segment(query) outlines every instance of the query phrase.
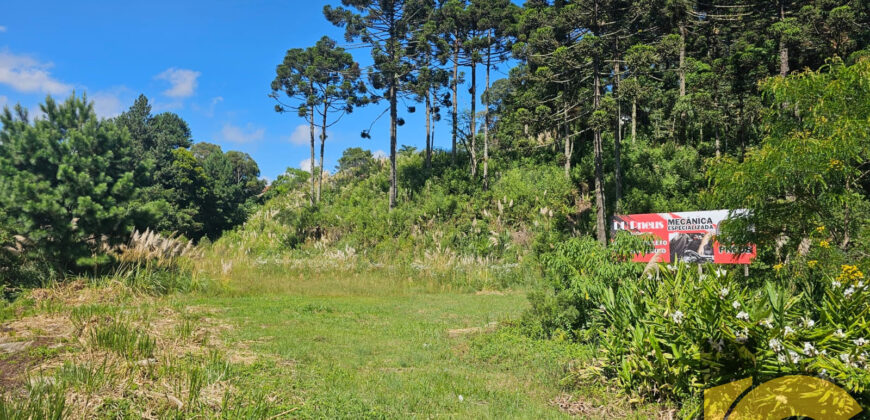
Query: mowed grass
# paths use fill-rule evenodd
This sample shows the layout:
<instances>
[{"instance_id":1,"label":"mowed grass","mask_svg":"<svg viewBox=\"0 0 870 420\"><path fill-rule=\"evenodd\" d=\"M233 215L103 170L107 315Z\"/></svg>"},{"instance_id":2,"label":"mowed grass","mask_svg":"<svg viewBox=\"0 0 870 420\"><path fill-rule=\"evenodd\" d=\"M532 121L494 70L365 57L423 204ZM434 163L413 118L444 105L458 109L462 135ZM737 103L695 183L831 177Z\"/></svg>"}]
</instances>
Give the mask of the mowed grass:
<instances>
[{"instance_id":1,"label":"mowed grass","mask_svg":"<svg viewBox=\"0 0 870 420\"><path fill-rule=\"evenodd\" d=\"M446 290L417 279L399 278L386 272L282 273L274 267L229 279L230 296L177 296L178 304L223 308L216 315L233 326L225 338L274 361L266 377L252 372L248 384L285 401L299 401L287 416L325 418L398 418L421 417L490 418L561 418L567 416L549 401L560 394L559 383L565 363L583 351L582 347L536 342L499 326L516 319L528 304L523 290L483 293Z\"/></svg>"}]
</instances>

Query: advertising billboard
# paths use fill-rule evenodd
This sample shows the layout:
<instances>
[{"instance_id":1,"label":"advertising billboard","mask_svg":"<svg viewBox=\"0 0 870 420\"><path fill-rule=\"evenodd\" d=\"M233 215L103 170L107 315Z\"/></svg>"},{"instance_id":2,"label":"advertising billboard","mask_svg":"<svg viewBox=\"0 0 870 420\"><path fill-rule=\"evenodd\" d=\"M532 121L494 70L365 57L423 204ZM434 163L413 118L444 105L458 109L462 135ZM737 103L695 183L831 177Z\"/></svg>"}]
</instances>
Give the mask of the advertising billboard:
<instances>
[{"instance_id":1,"label":"advertising billboard","mask_svg":"<svg viewBox=\"0 0 870 420\"><path fill-rule=\"evenodd\" d=\"M632 215L618 215L613 217L613 227L615 231L626 230L636 234L652 233L654 239L652 252L642 255L635 255L634 262L649 262L655 255L659 255L656 261L669 263L678 261L694 263L737 264L749 264L756 255L756 245L746 245L738 246L721 244L716 240L720 222L727 219L731 210L713 210L690 212L638 214ZM739 214L746 210L735 210L733 214Z\"/></svg>"}]
</instances>

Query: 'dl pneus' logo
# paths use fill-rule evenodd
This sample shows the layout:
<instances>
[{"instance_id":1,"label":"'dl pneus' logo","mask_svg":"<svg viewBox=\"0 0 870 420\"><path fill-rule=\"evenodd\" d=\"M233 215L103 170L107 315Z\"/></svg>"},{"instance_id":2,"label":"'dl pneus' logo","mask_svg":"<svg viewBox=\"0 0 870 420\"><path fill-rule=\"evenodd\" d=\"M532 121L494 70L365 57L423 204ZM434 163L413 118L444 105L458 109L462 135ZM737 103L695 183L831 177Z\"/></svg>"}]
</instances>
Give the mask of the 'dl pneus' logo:
<instances>
[{"instance_id":1,"label":"'dl pneus' logo","mask_svg":"<svg viewBox=\"0 0 870 420\"><path fill-rule=\"evenodd\" d=\"M704 395L704 420L711 420L737 420L776 420L793 417L807 417L818 420L844 420L849 419L861 412L861 407L846 391L830 382L814 377L799 375L791 375L778 378L762 383L744 395L740 397L752 384L752 378L747 378L705 390Z\"/></svg>"}]
</instances>

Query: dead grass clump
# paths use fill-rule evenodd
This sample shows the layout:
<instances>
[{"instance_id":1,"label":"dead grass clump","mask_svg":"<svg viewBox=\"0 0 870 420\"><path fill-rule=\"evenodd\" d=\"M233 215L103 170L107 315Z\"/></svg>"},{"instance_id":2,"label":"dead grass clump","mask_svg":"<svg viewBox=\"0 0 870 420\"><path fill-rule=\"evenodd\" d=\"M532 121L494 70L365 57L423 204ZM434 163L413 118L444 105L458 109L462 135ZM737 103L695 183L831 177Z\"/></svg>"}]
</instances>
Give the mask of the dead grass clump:
<instances>
[{"instance_id":1,"label":"dead grass clump","mask_svg":"<svg viewBox=\"0 0 870 420\"><path fill-rule=\"evenodd\" d=\"M570 415L586 418L607 419L641 419L674 420L678 414L675 409L656 407L638 407L625 398L617 396L619 392L615 391L605 399L590 399L568 394L563 394L551 400L551 404L558 406L562 411Z\"/></svg>"},{"instance_id":2,"label":"dead grass clump","mask_svg":"<svg viewBox=\"0 0 870 420\"><path fill-rule=\"evenodd\" d=\"M233 384L232 376L236 366L254 364L259 358L243 343L225 343L221 337L232 327L213 316L221 310L206 307L158 306L159 298L143 296L146 300L125 306L107 303L101 289L87 285L84 281L75 281L33 291L32 299L46 303L33 306L39 313L0 324L0 343L15 353L0 355L0 397L10 401L28 401L35 386L62 395L64 415L73 418L93 418L109 412L144 418L164 418L172 413L221 413L227 399L236 400L244 393Z\"/></svg>"}]
</instances>

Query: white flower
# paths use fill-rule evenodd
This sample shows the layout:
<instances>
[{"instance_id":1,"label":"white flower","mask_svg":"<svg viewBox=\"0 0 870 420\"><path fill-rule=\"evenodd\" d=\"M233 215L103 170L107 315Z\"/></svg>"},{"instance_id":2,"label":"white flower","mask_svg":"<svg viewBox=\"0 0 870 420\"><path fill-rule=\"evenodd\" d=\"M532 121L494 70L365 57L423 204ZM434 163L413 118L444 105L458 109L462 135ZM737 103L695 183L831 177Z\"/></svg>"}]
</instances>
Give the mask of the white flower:
<instances>
[{"instance_id":1,"label":"white flower","mask_svg":"<svg viewBox=\"0 0 870 420\"><path fill-rule=\"evenodd\" d=\"M648 279L652 280L653 278L652 274L650 273L648 273L647 276Z\"/></svg>"},{"instance_id":2,"label":"white flower","mask_svg":"<svg viewBox=\"0 0 870 420\"><path fill-rule=\"evenodd\" d=\"M771 320L769 319L763 319L759 324L769 329L773 329L774 327Z\"/></svg>"},{"instance_id":3,"label":"white flower","mask_svg":"<svg viewBox=\"0 0 870 420\"><path fill-rule=\"evenodd\" d=\"M773 338L769 340L769 346L773 351L778 353L779 352L783 349L782 343L778 339L774 338Z\"/></svg>"},{"instance_id":4,"label":"white flower","mask_svg":"<svg viewBox=\"0 0 870 420\"><path fill-rule=\"evenodd\" d=\"M839 288L841 285L842 284L838 281L833 281L832 283L832 287L835 288Z\"/></svg>"},{"instance_id":5,"label":"white flower","mask_svg":"<svg viewBox=\"0 0 870 420\"><path fill-rule=\"evenodd\" d=\"M799 354L791 350L788 351L792 363L795 364L799 363L801 360L801 358Z\"/></svg>"},{"instance_id":6,"label":"white flower","mask_svg":"<svg viewBox=\"0 0 870 420\"><path fill-rule=\"evenodd\" d=\"M459 396L458 394L458 398L460 402L463 402L464 401L464 397L460 394Z\"/></svg>"},{"instance_id":7,"label":"white flower","mask_svg":"<svg viewBox=\"0 0 870 420\"><path fill-rule=\"evenodd\" d=\"M842 329L838 329L834 334L835 337L840 338L845 338L846 336Z\"/></svg>"},{"instance_id":8,"label":"white flower","mask_svg":"<svg viewBox=\"0 0 870 420\"><path fill-rule=\"evenodd\" d=\"M785 326L784 331L784 335L787 336L795 332L793 328L789 326Z\"/></svg>"},{"instance_id":9,"label":"white flower","mask_svg":"<svg viewBox=\"0 0 870 420\"><path fill-rule=\"evenodd\" d=\"M810 356L814 356L819 354L819 353L811 342L804 342L804 346L803 351L805 355Z\"/></svg>"},{"instance_id":10,"label":"white flower","mask_svg":"<svg viewBox=\"0 0 870 420\"><path fill-rule=\"evenodd\" d=\"M780 363L785 363L787 360L785 354L778 354L777 359Z\"/></svg>"},{"instance_id":11,"label":"white flower","mask_svg":"<svg viewBox=\"0 0 870 420\"><path fill-rule=\"evenodd\" d=\"M859 289L864 287L864 282L862 281L858 281L857 285L856 285Z\"/></svg>"},{"instance_id":12,"label":"white flower","mask_svg":"<svg viewBox=\"0 0 870 420\"><path fill-rule=\"evenodd\" d=\"M720 290L719 295L720 299L724 299L728 296L729 292L729 289L725 287L724 287Z\"/></svg>"},{"instance_id":13,"label":"white flower","mask_svg":"<svg viewBox=\"0 0 870 420\"><path fill-rule=\"evenodd\" d=\"M667 264L666 268L670 271L673 272L677 270L677 266L675 265Z\"/></svg>"},{"instance_id":14,"label":"white flower","mask_svg":"<svg viewBox=\"0 0 870 420\"><path fill-rule=\"evenodd\" d=\"M853 340L853 342L857 347L861 347L865 346L868 342L864 337L860 337L859 339Z\"/></svg>"},{"instance_id":15,"label":"white flower","mask_svg":"<svg viewBox=\"0 0 870 420\"><path fill-rule=\"evenodd\" d=\"M702 274L699 276L699 280L703 281L706 280L708 276L704 274Z\"/></svg>"},{"instance_id":16,"label":"white flower","mask_svg":"<svg viewBox=\"0 0 870 420\"><path fill-rule=\"evenodd\" d=\"M826 369L823 368L819 373L818 376L823 379L829 379L829 377Z\"/></svg>"},{"instance_id":17,"label":"white flower","mask_svg":"<svg viewBox=\"0 0 870 420\"><path fill-rule=\"evenodd\" d=\"M736 317L740 320L747 321L749 320L749 314L743 311L742 311L738 313Z\"/></svg>"},{"instance_id":18,"label":"white flower","mask_svg":"<svg viewBox=\"0 0 870 420\"><path fill-rule=\"evenodd\" d=\"M739 301L735 301L732 303L732 307L735 309L740 309L742 305L741 305Z\"/></svg>"},{"instance_id":19,"label":"white flower","mask_svg":"<svg viewBox=\"0 0 870 420\"><path fill-rule=\"evenodd\" d=\"M684 315L681 311L677 310L676 312L671 315L671 316L673 320L676 324L681 324L683 320L684 316Z\"/></svg>"},{"instance_id":20,"label":"white flower","mask_svg":"<svg viewBox=\"0 0 870 420\"><path fill-rule=\"evenodd\" d=\"M850 298L851 296L855 291L855 289L851 286L845 290L844 291L843 293L845 298Z\"/></svg>"},{"instance_id":21,"label":"white flower","mask_svg":"<svg viewBox=\"0 0 870 420\"><path fill-rule=\"evenodd\" d=\"M719 269L717 268L714 272L717 278L723 277L723 276L727 275L727 270L723 269Z\"/></svg>"},{"instance_id":22,"label":"white flower","mask_svg":"<svg viewBox=\"0 0 870 420\"><path fill-rule=\"evenodd\" d=\"M810 328L814 327L815 323L815 321L809 318L804 318L803 321L804 325L806 328Z\"/></svg>"},{"instance_id":23,"label":"white flower","mask_svg":"<svg viewBox=\"0 0 870 420\"><path fill-rule=\"evenodd\" d=\"M826 356L827 356L827 351L828 350L824 349L819 352L819 355Z\"/></svg>"},{"instance_id":24,"label":"white flower","mask_svg":"<svg viewBox=\"0 0 870 420\"><path fill-rule=\"evenodd\" d=\"M748 331L745 327L744 329L736 334L735 338L737 342L742 344L748 341Z\"/></svg>"},{"instance_id":25,"label":"white flower","mask_svg":"<svg viewBox=\"0 0 870 420\"><path fill-rule=\"evenodd\" d=\"M847 365L852 365L850 355L846 353L842 353L839 357L842 362Z\"/></svg>"}]
</instances>

